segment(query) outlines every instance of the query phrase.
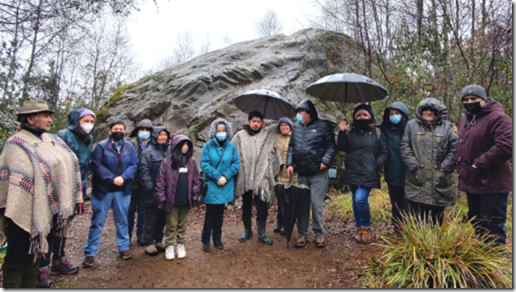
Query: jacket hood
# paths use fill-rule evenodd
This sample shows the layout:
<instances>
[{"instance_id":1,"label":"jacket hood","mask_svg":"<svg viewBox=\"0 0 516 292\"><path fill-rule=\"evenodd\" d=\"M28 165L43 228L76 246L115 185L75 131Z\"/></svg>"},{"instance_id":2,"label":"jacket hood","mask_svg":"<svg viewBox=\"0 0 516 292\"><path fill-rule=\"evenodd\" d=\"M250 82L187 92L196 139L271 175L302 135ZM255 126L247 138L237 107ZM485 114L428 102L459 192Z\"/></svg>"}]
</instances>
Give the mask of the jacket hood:
<instances>
[{"instance_id":1,"label":"jacket hood","mask_svg":"<svg viewBox=\"0 0 516 292\"><path fill-rule=\"evenodd\" d=\"M153 130L151 137L151 144L154 145L158 145L157 140L158 137L160 132L164 131L166 132L168 137L167 139L167 143L170 143L170 133L165 127L159 126L158 127L154 127Z\"/></svg>"},{"instance_id":2,"label":"jacket hood","mask_svg":"<svg viewBox=\"0 0 516 292\"><path fill-rule=\"evenodd\" d=\"M353 112L353 117L354 117L356 113L360 110L366 110L370 114L373 121L377 121L375 119L374 113L370 105L365 104L361 104L355 108ZM354 118L353 119L354 121Z\"/></svg>"},{"instance_id":3,"label":"jacket hood","mask_svg":"<svg viewBox=\"0 0 516 292\"><path fill-rule=\"evenodd\" d=\"M153 125L151 121L148 119L142 119L132 131L129 136L130 137L136 137L139 129L142 128L146 128L153 129Z\"/></svg>"},{"instance_id":4,"label":"jacket hood","mask_svg":"<svg viewBox=\"0 0 516 292\"><path fill-rule=\"evenodd\" d=\"M424 99L418 104L415 115L417 120L425 125L426 121L422 116L422 112L423 108L430 108L434 110L436 114L436 119L434 120L434 124L436 125L440 125L444 121L447 119L447 109L443 102L435 98L431 97L430 98L426 98Z\"/></svg>"},{"instance_id":5,"label":"jacket hood","mask_svg":"<svg viewBox=\"0 0 516 292\"><path fill-rule=\"evenodd\" d=\"M390 124L390 115L389 113L391 109L394 109L399 111L404 115L407 120L410 120L410 116L409 111L407 107L404 103L400 102L395 102L392 104L384 110L383 119L383 125Z\"/></svg>"},{"instance_id":6,"label":"jacket hood","mask_svg":"<svg viewBox=\"0 0 516 292\"><path fill-rule=\"evenodd\" d=\"M209 133L209 135L210 139L214 138L216 135L217 126L221 123L225 125L227 134L227 138L226 139L230 141L233 136L232 127L230 123L224 119L222 118L218 118L214 120L210 126Z\"/></svg>"},{"instance_id":7,"label":"jacket hood","mask_svg":"<svg viewBox=\"0 0 516 292\"><path fill-rule=\"evenodd\" d=\"M188 144L190 150L193 151L193 144L189 137L188 137L185 135L175 135L172 140L170 147L171 152L182 142L186 140Z\"/></svg>"},{"instance_id":8,"label":"jacket hood","mask_svg":"<svg viewBox=\"0 0 516 292\"><path fill-rule=\"evenodd\" d=\"M310 114L312 120L316 120L320 117L318 117L318 113L314 105L311 100L307 99L305 99L297 106L296 111L303 110Z\"/></svg>"},{"instance_id":9,"label":"jacket hood","mask_svg":"<svg viewBox=\"0 0 516 292\"><path fill-rule=\"evenodd\" d=\"M68 116L68 124L67 128L71 131L76 133L79 127L80 114L87 109L82 108L79 108L71 111Z\"/></svg>"}]
</instances>

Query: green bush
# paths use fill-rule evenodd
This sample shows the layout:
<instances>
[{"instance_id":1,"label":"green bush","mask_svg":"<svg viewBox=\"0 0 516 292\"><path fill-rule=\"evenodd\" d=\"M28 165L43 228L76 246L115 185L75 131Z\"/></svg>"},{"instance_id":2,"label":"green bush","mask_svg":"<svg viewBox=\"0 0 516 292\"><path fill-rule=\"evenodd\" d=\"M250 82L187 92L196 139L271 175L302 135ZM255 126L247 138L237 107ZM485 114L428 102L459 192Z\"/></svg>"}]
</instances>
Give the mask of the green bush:
<instances>
[{"instance_id":1,"label":"green bush","mask_svg":"<svg viewBox=\"0 0 516 292\"><path fill-rule=\"evenodd\" d=\"M473 228L469 222L464 223L459 212L450 212L446 215L442 226L435 225L434 227L422 223L417 219L411 216L404 218L404 227L400 237L390 240L384 237L385 243L379 245L383 250L381 256L375 260L370 260L366 273L365 282L367 287L385 288L512 288L512 263L509 257L499 255L504 251L504 247L494 247L491 242L485 243L477 239Z\"/></svg>"}]
</instances>

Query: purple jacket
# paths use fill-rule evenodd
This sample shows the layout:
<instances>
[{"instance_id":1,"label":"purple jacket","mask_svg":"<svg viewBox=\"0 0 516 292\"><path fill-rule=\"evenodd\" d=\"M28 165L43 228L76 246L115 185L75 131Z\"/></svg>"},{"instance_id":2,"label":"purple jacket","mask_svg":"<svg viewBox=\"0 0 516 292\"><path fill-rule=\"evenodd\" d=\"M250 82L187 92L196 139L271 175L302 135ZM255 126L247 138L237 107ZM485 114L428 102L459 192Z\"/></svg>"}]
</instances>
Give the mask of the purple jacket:
<instances>
[{"instance_id":1,"label":"purple jacket","mask_svg":"<svg viewBox=\"0 0 516 292\"><path fill-rule=\"evenodd\" d=\"M167 213L171 211L174 206L175 200L175 193L177 184L179 177L179 170L174 170L172 167L172 158L170 154L162 161L156 180L155 193L158 209L164 209ZM200 192L200 177L198 168L196 162L193 158L190 158L187 163L188 173L188 199L190 208L194 206L193 202L199 200ZM185 135L176 135L173 139L170 148L172 153L178 144L185 140L188 141L190 149L193 149L191 140Z\"/></svg>"},{"instance_id":2,"label":"purple jacket","mask_svg":"<svg viewBox=\"0 0 516 292\"><path fill-rule=\"evenodd\" d=\"M513 130L511 118L505 114L503 105L489 97L489 102L477 115L474 122L472 114L465 114L461 119L459 125L459 138L455 159L457 164L456 168L459 180L458 189L467 193L480 194L492 194L507 193L512 191L512 169L509 161L512 157L512 132ZM479 168L472 168L473 164Z\"/></svg>"}]
</instances>

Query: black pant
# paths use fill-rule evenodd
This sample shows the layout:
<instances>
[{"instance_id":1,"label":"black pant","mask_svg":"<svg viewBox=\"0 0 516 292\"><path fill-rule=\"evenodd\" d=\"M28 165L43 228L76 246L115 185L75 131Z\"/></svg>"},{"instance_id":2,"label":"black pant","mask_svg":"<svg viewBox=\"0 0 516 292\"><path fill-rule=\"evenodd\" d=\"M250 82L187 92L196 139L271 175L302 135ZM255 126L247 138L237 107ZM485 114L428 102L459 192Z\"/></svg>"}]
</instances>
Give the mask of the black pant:
<instances>
[{"instance_id":1,"label":"black pant","mask_svg":"<svg viewBox=\"0 0 516 292\"><path fill-rule=\"evenodd\" d=\"M467 193L468 209L469 207L468 216L475 228L476 234L479 236L486 235L495 236L495 245L505 245L506 241L506 229L505 225L507 216L508 193L498 194L475 194ZM492 238L486 237L484 238L488 240Z\"/></svg>"},{"instance_id":2,"label":"black pant","mask_svg":"<svg viewBox=\"0 0 516 292\"><path fill-rule=\"evenodd\" d=\"M444 212L445 206L439 206L429 205L408 200L408 206L411 211L414 215L418 217L422 220L432 225L437 222L440 225L442 225L444 217ZM431 219L431 222L428 221Z\"/></svg>"},{"instance_id":3,"label":"black pant","mask_svg":"<svg viewBox=\"0 0 516 292\"><path fill-rule=\"evenodd\" d=\"M161 243L164 236L165 218L165 214L164 210L157 209L157 207L146 207L145 210L145 218L143 232L143 240L142 240L145 245L150 245L154 243Z\"/></svg>"},{"instance_id":4,"label":"black pant","mask_svg":"<svg viewBox=\"0 0 516 292\"><path fill-rule=\"evenodd\" d=\"M144 194L138 190L133 190L133 192L131 195L131 199L129 208L128 213L128 228L129 236L131 239L133 228L134 228L135 214L137 211L136 226L136 235L138 240L142 236L143 232L145 217L144 198Z\"/></svg>"},{"instance_id":5,"label":"black pant","mask_svg":"<svg viewBox=\"0 0 516 292\"><path fill-rule=\"evenodd\" d=\"M29 253L31 238L30 234L25 231L17 225L10 219L6 217L6 235L8 242L6 253L2 267L3 273L3 288L35 288L38 274L39 260L34 263L34 255Z\"/></svg>"},{"instance_id":6,"label":"black pant","mask_svg":"<svg viewBox=\"0 0 516 292\"><path fill-rule=\"evenodd\" d=\"M407 201L405 197L405 190L404 186L399 187L388 184L388 191L391 203L392 221L393 225L397 223L402 221L402 215L406 212L407 206Z\"/></svg>"},{"instance_id":7,"label":"black pant","mask_svg":"<svg viewBox=\"0 0 516 292\"><path fill-rule=\"evenodd\" d=\"M278 184L274 186L274 190L276 195L277 201L277 225L281 227L284 227L285 219L285 203L286 205L285 198L285 186L282 184Z\"/></svg>"},{"instance_id":8,"label":"black pant","mask_svg":"<svg viewBox=\"0 0 516 292\"><path fill-rule=\"evenodd\" d=\"M44 267L49 265L50 263L51 255L54 261L55 261L65 256L65 250L64 250L66 242L66 238L59 236L55 235L53 231L51 231L48 236L47 238L49 246L49 251L45 256L41 258L40 263L40 267Z\"/></svg>"},{"instance_id":9,"label":"black pant","mask_svg":"<svg viewBox=\"0 0 516 292\"><path fill-rule=\"evenodd\" d=\"M257 217L256 221L265 223L267 219L268 215L268 209L269 207L267 203L261 200L259 196L255 195L254 198L254 203L256 207L257 213ZM253 195L252 191L247 191L249 192L244 193L242 198L243 202L242 209L242 218L245 220L252 217L252 209Z\"/></svg>"},{"instance_id":10,"label":"black pant","mask_svg":"<svg viewBox=\"0 0 516 292\"><path fill-rule=\"evenodd\" d=\"M213 239L214 243L221 243L221 237L222 231L221 231L223 224L223 220L225 208L225 204L206 204L206 208L205 219L203 228L202 233L202 243L207 245L210 241L210 237L213 231Z\"/></svg>"}]
</instances>

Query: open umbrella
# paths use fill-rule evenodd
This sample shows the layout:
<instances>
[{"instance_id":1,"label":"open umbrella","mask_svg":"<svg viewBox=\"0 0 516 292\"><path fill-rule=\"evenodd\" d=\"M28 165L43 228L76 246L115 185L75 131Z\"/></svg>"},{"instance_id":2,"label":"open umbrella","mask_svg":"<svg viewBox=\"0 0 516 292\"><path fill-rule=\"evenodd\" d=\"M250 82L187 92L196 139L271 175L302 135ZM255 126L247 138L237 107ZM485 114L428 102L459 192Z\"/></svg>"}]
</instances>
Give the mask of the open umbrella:
<instances>
[{"instance_id":1,"label":"open umbrella","mask_svg":"<svg viewBox=\"0 0 516 292\"><path fill-rule=\"evenodd\" d=\"M295 184L294 185L290 183L289 186L284 188L284 223L285 233L287 241L287 248L289 248L289 244L294 226L299 217L302 212L309 212L310 205L311 199L310 190L308 186Z\"/></svg>"},{"instance_id":2,"label":"open umbrella","mask_svg":"<svg viewBox=\"0 0 516 292\"><path fill-rule=\"evenodd\" d=\"M384 87L374 80L366 76L354 73L338 73L336 74L328 75L311 84L306 90L307 93L322 100L347 103L361 103L380 100L388 96L388 92Z\"/></svg>"},{"instance_id":3,"label":"open umbrella","mask_svg":"<svg viewBox=\"0 0 516 292\"><path fill-rule=\"evenodd\" d=\"M255 110L263 114L265 119L270 119L277 120L283 116L288 116L293 117L296 113L295 108L284 98L274 91L259 89L246 92L236 97L234 100L236 107L246 113L249 113Z\"/></svg>"}]
</instances>

